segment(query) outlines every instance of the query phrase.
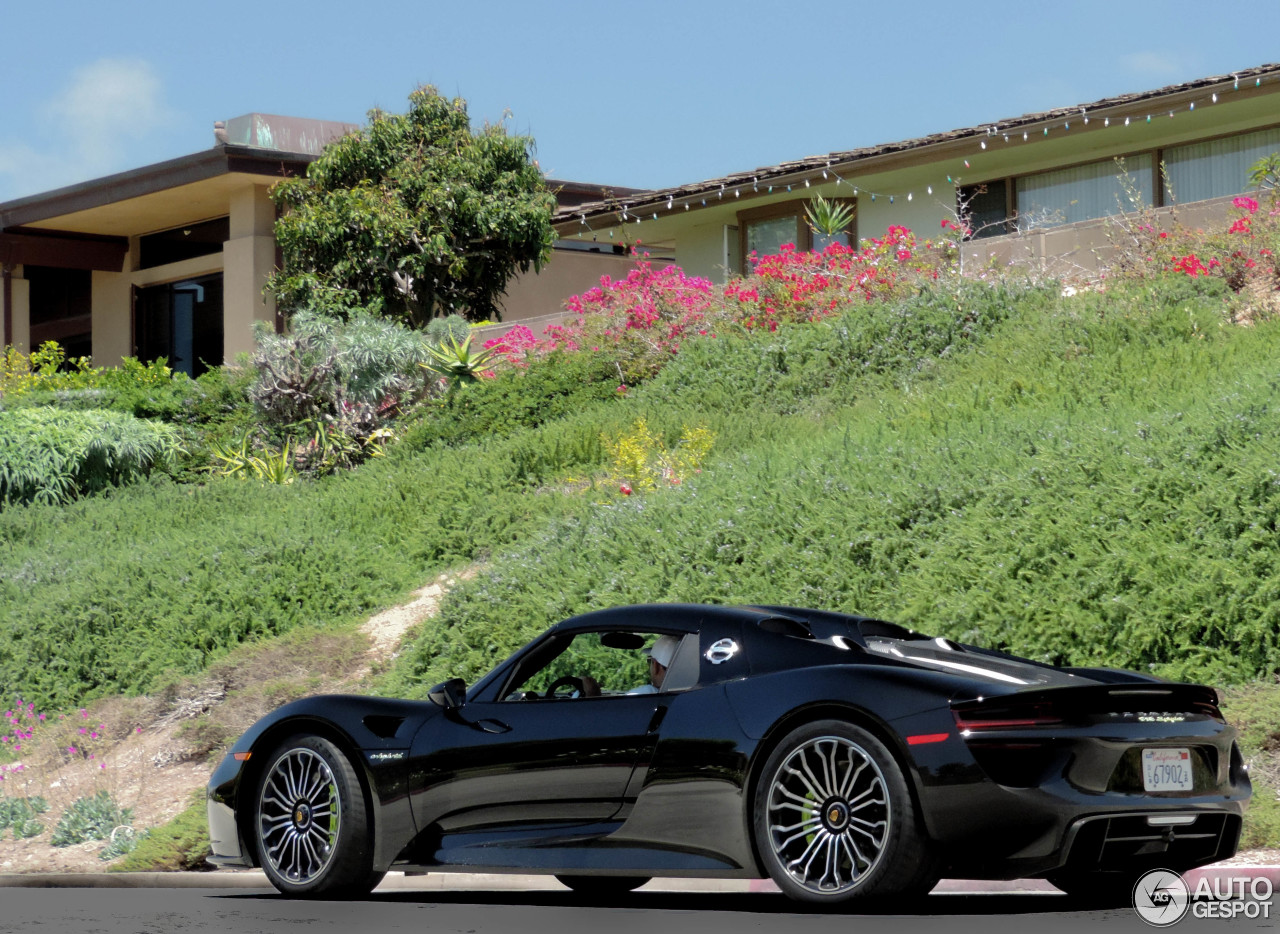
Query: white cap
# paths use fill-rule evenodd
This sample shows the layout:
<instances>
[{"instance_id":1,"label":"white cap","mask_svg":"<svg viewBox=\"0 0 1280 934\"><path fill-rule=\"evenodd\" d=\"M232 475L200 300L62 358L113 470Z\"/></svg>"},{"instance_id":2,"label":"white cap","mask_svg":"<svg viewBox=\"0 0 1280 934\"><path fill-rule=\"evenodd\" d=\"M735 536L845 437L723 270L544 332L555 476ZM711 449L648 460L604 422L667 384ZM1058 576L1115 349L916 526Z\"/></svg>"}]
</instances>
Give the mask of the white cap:
<instances>
[{"instance_id":1,"label":"white cap","mask_svg":"<svg viewBox=\"0 0 1280 934\"><path fill-rule=\"evenodd\" d=\"M679 643L679 639L671 635L661 635L649 649L647 654L664 667L669 667Z\"/></svg>"}]
</instances>

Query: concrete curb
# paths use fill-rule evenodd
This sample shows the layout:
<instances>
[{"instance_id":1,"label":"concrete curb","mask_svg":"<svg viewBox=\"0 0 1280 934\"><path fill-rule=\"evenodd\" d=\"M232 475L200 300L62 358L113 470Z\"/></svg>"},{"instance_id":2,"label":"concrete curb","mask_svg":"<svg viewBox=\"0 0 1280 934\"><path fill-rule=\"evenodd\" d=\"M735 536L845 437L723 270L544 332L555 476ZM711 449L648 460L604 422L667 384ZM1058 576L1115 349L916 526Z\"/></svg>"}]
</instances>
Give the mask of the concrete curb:
<instances>
[{"instance_id":1,"label":"concrete curb","mask_svg":"<svg viewBox=\"0 0 1280 934\"><path fill-rule=\"evenodd\" d=\"M53 873L0 874L0 887L55 888L172 888L225 889L273 889L260 870L221 870L214 872ZM409 876L399 872L389 874L376 891L567 891L551 875L494 874L443 872ZM657 878L642 887L641 892L676 892L699 893L751 892L765 893L779 892L772 880L733 880ZM1008 894L1031 895L1057 895L1058 890L1042 879L1007 881L967 880L944 880L933 890L935 894L951 895ZM1212 884L1216 880L1266 878L1275 890L1280 890L1280 866L1209 866L1190 871L1184 877L1193 892L1202 877Z\"/></svg>"}]
</instances>

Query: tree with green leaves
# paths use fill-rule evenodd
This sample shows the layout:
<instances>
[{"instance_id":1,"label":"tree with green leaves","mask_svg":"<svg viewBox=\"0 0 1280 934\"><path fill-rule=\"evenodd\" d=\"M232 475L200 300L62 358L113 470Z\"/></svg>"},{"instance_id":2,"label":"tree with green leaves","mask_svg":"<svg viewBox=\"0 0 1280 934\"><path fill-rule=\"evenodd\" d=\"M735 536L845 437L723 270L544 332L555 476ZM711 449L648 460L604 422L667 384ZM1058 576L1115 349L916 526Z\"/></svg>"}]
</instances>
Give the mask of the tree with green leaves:
<instances>
[{"instance_id":1,"label":"tree with green leaves","mask_svg":"<svg viewBox=\"0 0 1280 934\"><path fill-rule=\"evenodd\" d=\"M474 320L501 317L498 302L514 272L540 269L549 256L554 235L550 223L555 203L532 156L532 138L508 134L500 123L473 132L463 98L448 100L428 85L411 93L409 111L403 115L371 110L367 126L328 145L303 177L286 179L271 192L280 213L275 229L283 266L268 284L286 314L303 307L345 317L353 309L370 308L420 328L435 317L458 313Z\"/></svg>"}]
</instances>

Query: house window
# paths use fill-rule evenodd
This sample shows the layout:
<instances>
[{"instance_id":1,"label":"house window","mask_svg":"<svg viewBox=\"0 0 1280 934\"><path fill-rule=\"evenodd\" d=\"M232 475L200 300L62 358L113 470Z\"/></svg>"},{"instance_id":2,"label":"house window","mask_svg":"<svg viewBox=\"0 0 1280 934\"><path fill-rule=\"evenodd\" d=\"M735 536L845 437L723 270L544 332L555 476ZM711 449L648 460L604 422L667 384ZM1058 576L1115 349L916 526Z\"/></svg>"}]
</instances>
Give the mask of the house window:
<instances>
[{"instance_id":1,"label":"house window","mask_svg":"<svg viewBox=\"0 0 1280 934\"><path fill-rule=\"evenodd\" d=\"M139 269L147 269L188 259L220 253L230 236L229 217L224 217L145 235L139 238Z\"/></svg>"},{"instance_id":2,"label":"house window","mask_svg":"<svg viewBox=\"0 0 1280 934\"><path fill-rule=\"evenodd\" d=\"M1099 218L1152 205L1152 154L1143 153L1122 159L1109 159L1068 168L1021 177L1016 180L1017 212L1016 225L1021 232ZM1131 191L1139 203L1131 203Z\"/></svg>"},{"instance_id":3,"label":"house window","mask_svg":"<svg viewBox=\"0 0 1280 934\"><path fill-rule=\"evenodd\" d=\"M1009 183L1007 179L997 179L983 183L964 187L958 190L957 212L971 232L968 239L978 239L1001 235L1012 231L1009 223L1010 207L1008 203Z\"/></svg>"},{"instance_id":4,"label":"house window","mask_svg":"<svg viewBox=\"0 0 1280 934\"><path fill-rule=\"evenodd\" d=\"M196 377L223 362L223 278L221 273L173 283L138 289L135 296L134 319L135 355L145 363L164 357L172 369Z\"/></svg>"},{"instance_id":5,"label":"house window","mask_svg":"<svg viewBox=\"0 0 1280 934\"><path fill-rule=\"evenodd\" d=\"M1280 128L1265 130L1169 148L1163 151L1165 183L1165 203L1185 203L1238 194L1250 189L1249 168L1260 159L1280 150Z\"/></svg>"},{"instance_id":6,"label":"house window","mask_svg":"<svg viewBox=\"0 0 1280 934\"><path fill-rule=\"evenodd\" d=\"M27 265L24 269L24 277L29 284L30 347L36 348L47 341L56 341L70 358L92 355L91 271Z\"/></svg>"},{"instance_id":7,"label":"house window","mask_svg":"<svg viewBox=\"0 0 1280 934\"><path fill-rule=\"evenodd\" d=\"M758 257L778 253L784 244L790 243L799 248L803 238L799 222L799 216L795 213L789 213L782 217L763 219L747 223L745 228L747 256L754 254Z\"/></svg>"},{"instance_id":8,"label":"house window","mask_svg":"<svg viewBox=\"0 0 1280 934\"><path fill-rule=\"evenodd\" d=\"M832 235L824 235L812 231L806 218L807 198L745 210L738 212L738 227L743 261L749 265L752 253L759 257L778 253L783 244L793 243L798 251L821 250L834 241L850 245L855 242L855 230L852 222L849 229Z\"/></svg>"}]
</instances>

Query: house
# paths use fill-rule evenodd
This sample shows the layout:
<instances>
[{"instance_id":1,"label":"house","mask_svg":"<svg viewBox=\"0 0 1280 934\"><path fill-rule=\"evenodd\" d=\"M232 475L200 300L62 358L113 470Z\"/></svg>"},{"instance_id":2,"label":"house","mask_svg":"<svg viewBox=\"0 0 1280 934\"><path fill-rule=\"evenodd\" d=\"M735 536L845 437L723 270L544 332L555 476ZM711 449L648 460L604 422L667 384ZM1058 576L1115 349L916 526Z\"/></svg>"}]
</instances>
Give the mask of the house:
<instances>
[{"instance_id":1,"label":"house","mask_svg":"<svg viewBox=\"0 0 1280 934\"><path fill-rule=\"evenodd\" d=\"M251 113L216 125L214 147L175 159L0 204L0 291L4 345L28 350L55 339L73 356L91 356L96 365L114 365L127 355L147 360L165 356L174 368L194 375L252 349L255 322L279 325L273 300L263 287L279 261L274 236L275 207L267 192L278 179L305 171L326 142L359 128L354 125ZM604 273L622 274L629 261L620 252L576 242L562 246L540 275L529 273L511 281L504 302L504 320L520 320L558 313L566 296L593 286ZM599 199L609 191L596 185L548 180L563 209ZM638 189L618 188L613 196L639 197Z\"/></svg>"},{"instance_id":2,"label":"house","mask_svg":"<svg viewBox=\"0 0 1280 934\"><path fill-rule=\"evenodd\" d=\"M1178 220L1196 225L1249 188L1248 169L1258 159L1280 150L1280 65L1267 65L1181 84L893 143L815 156L686 185L562 209L555 222L560 238L595 244L642 244L652 255L673 260L690 273L718 280L742 271L751 254L768 254L789 241L806 250L816 245L804 214L815 195L856 205L855 221L839 238L853 245L860 238L882 236L891 224L909 227L922 238L937 236L943 221L963 219L973 232L963 249L966 260L1033 263L1059 271L1094 271L1109 247L1105 217L1139 205L1180 212Z\"/></svg>"},{"instance_id":3,"label":"house","mask_svg":"<svg viewBox=\"0 0 1280 934\"><path fill-rule=\"evenodd\" d=\"M821 155L658 191L547 181L558 194L556 251L542 271L513 278L504 301L504 323L560 319L564 298L595 285L602 275L625 277L633 243L702 277L721 278L743 271L752 253L770 253L789 241L804 249L817 245L804 214L816 194L856 206L854 221L837 237L851 244L899 225L934 236L943 221L963 219L974 232L962 249L966 261L1033 264L1055 272L1094 271L1110 247L1105 217L1135 205L1149 205L1195 225L1228 207L1231 196L1249 189L1248 167L1280 148L1280 65L1266 65L1230 74L898 142ZM194 374L252 348L254 322L280 323L264 284L278 263L269 187L279 178L303 171L325 143L354 126L251 113L218 126L209 150L0 205L0 269L4 343L24 350L55 339L73 355L91 355L96 365L117 363L123 356L167 357L175 368Z\"/></svg>"}]
</instances>

